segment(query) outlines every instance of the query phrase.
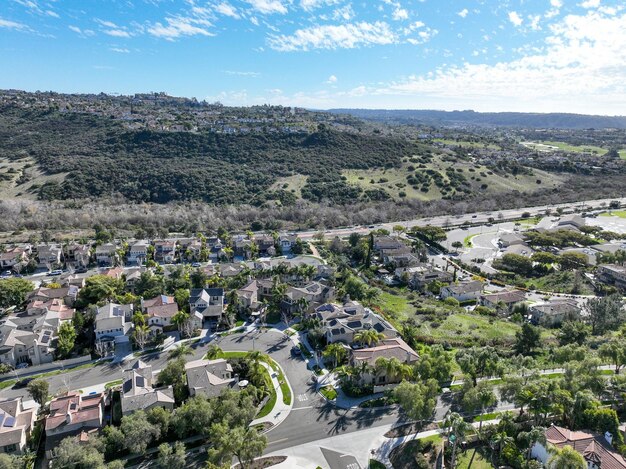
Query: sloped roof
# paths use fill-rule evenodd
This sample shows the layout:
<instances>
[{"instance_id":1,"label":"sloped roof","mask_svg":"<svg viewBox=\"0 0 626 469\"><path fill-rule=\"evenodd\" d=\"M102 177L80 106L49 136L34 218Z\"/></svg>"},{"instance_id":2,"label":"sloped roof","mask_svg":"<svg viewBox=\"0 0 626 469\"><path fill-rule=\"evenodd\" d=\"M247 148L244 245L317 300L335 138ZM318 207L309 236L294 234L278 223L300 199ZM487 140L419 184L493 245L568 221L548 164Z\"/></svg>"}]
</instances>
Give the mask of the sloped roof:
<instances>
[{"instance_id":1,"label":"sloped roof","mask_svg":"<svg viewBox=\"0 0 626 469\"><path fill-rule=\"evenodd\" d=\"M546 439L550 444L561 448L568 445L582 455L586 460L594 462L597 466L603 469L626 469L626 460L610 446L603 436L585 431L572 431L563 427L551 426L545 431Z\"/></svg>"}]
</instances>

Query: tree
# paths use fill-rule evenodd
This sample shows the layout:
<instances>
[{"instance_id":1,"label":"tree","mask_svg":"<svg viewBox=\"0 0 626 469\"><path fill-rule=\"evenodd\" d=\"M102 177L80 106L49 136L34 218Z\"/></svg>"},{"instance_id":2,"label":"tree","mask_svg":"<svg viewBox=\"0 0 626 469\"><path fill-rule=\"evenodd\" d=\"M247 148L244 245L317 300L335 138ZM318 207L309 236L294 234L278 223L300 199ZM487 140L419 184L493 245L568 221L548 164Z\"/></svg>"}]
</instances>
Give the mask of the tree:
<instances>
[{"instance_id":1,"label":"tree","mask_svg":"<svg viewBox=\"0 0 626 469\"><path fill-rule=\"evenodd\" d=\"M176 435L180 438L183 438L192 435L208 435L211 430L211 425L214 419L214 408L210 401L201 396L194 396L188 400L174 411L171 421L171 426Z\"/></svg>"},{"instance_id":2,"label":"tree","mask_svg":"<svg viewBox=\"0 0 626 469\"><path fill-rule=\"evenodd\" d=\"M521 353L523 355L529 355L539 345L540 337L540 330L536 327L525 321L520 331L516 332L516 345L515 345L517 353Z\"/></svg>"},{"instance_id":3,"label":"tree","mask_svg":"<svg viewBox=\"0 0 626 469\"><path fill-rule=\"evenodd\" d=\"M85 287L79 291L77 305L80 308L85 307L91 304L96 304L105 300L111 300L124 291L124 282L120 279L118 279L104 275L95 275L86 279Z\"/></svg>"},{"instance_id":4,"label":"tree","mask_svg":"<svg viewBox=\"0 0 626 469\"><path fill-rule=\"evenodd\" d=\"M615 375L619 374L622 367L626 365L626 339L623 337L615 337L599 347L598 353L599 357L610 361L615 367Z\"/></svg>"},{"instance_id":5,"label":"tree","mask_svg":"<svg viewBox=\"0 0 626 469\"><path fill-rule=\"evenodd\" d=\"M153 440L157 440L160 436L160 429L148 421L146 414L142 409L129 415L122 417L120 428L125 437L125 443L126 447L131 453L144 454L148 446Z\"/></svg>"},{"instance_id":6,"label":"tree","mask_svg":"<svg viewBox=\"0 0 626 469\"><path fill-rule=\"evenodd\" d=\"M48 399L49 385L48 381L41 379L37 379L28 383L27 390L28 393L42 408Z\"/></svg>"},{"instance_id":7,"label":"tree","mask_svg":"<svg viewBox=\"0 0 626 469\"><path fill-rule=\"evenodd\" d=\"M185 399L187 392L185 369L185 361L183 357L179 357L169 361L165 367L158 373L158 382L163 385L169 385L173 386L175 399L178 404Z\"/></svg>"},{"instance_id":8,"label":"tree","mask_svg":"<svg viewBox=\"0 0 626 469\"><path fill-rule=\"evenodd\" d=\"M192 288L205 288L207 284L208 280L208 276L201 268L197 268L191 272L190 277L191 284Z\"/></svg>"},{"instance_id":9,"label":"tree","mask_svg":"<svg viewBox=\"0 0 626 469\"><path fill-rule=\"evenodd\" d=\"M454 468L456 460L456 451L459 440L462 440L471 427L467 422L465 422L461 415L453 412L447 415L443 423L449 442L452 443L452 451L450 467Z\"/></svg>"},{"instance_id":10,"label":"tree","mask_svg":"<svg viewBox=\"0 0 626 469\"><path fill-rule=\"evenodd\" d=\"M493 263L494 267L497 269L510 271L526 277L531 275L533 270L533 263L531 259L525 256L517 254L510 253L508 254L504 254L501 258L497 259Z\"/></svg>"},{"instance_id":11,"label":"tree","mask_svg":"<svg viewBox=\"0 0 626 469\"><path fill-rule=\"evenodd\" d=\"M584 307L588 320L591 326L593 335L600 335L611 329L617 329L624 321L626 314L623 309L623 301L620 295L616 294L605 297L588 299Z\"/></svg>"},{"instance_id":12,"label":"tree","mask_svg":"<svg viewBox=\"0 0 626 469\"><path fill-rule=\"evenodd\" d=\"M559 341L560 345L577 344L582 346L586 339L591 333L591 327L583 322L581 321L566 321L561 325L561 329L557 333L557 337Z\"/></svg>"},{"instance_id":13,"label":"tree","mask_svg":"<svg viewBox=\"0 0 626 469\"><path fill-rule=\"evenodd\" d=\"M486 409L497 404L498 400L493 390L493 387L487 382L483 381L465 391L462 400L462 406L465 411L472 414L478 410L482 415ZM481 419L479 423L478 435L481 435L483 421Z\"/></svg>"},{"instance_id":14,"label":"tree","mask_svg":"<svg viewBox=\"0 0 626 469\"><path fill-rule=\"evenodd\" d=\"M147 342L149 335L150 330L146 324L141 324L135 326L133 334L133 338L136 344L139 349L143 350Z\"/></svg>"},{"instance_id":15,"label":"tree","mask_svg":"<svg viewBox=\"0 0 626 469\"><path fill-rule=\"evenodd\" d=\"M21 278L0 279L0 307L5 308L13 306L20 306L25 302L27 294L31 292L34 288L34 286L31 282Z\"/></svg>"},{"instance_id":16,"label":"tree","mask_svg":"<svg viewBox=\"0 0 626 469\"><path fill-rule=\"evenodd\" d=\"M104 427L102 432L104 445L104 450L106 458L109 459L120 455L125 449L125 437L121 430L117 427L112 425L108 425Z\"/></svg>"},{"instance_id":17,"label":"tree","mask_svg":"<svg viewBox=\"0 0 626 469\"><path fill-rule=\"evenodd\" d=\"M435 380L431 379L424 382L412 383L405 381L401 382L392 392L406 415L410 418L419 422L423 421L430 418L435 408L438 385Z\"/></svg>"},{"instance_id":18,"label":"tree","mask_svg":"<svg viewBox=\"0 0 626 469\"><path fill-rule=\"evenodd\" d=\"M446 352L441 344L437 344L430 347L430 348L426 353L422 353L420 359L415 366L415 373L423 380L434 379L441 383L449 381L451 377L453 365L453 356L450 352Z\"/></svg>"},{"instance_id":19,"label":"tree","mask_svg":"<svg viewBox=\"0 0 626 469\"><path fill-rule=\"evenodd\" d=\"M447 233L443 228L430 225L424 226L416 226L411 229L411 233L423 236L432 242L439 242L447 240Z\"/></svg>"},{"instance_id":20,"label":"tree","mask_svg":"<svg viewBox=\"0 0 626 469\"><path fill-rule=\"evenodd\" d=\"M14 469L20 467L20 462L17 457L6 453L0 453L0 469Z\"/></svg>"},{"instance_id":21,"label":"tree","mask_svg":"<svg viewBox=\"0 0 626 469\"><path fill-rule=\"evenodd\" d=\"M104 456L96 447L97 442L95 438L90 440L87 444L81 444L76 437L71 436L63 439L55 448L55 457L51 462L51 469L65 469L69 468L76 469L105 469Z\"/></svg>"},{"instance_id":22,"label":"tree","mask_svg":"<svg viewBox=\"0 0 626 469\"><path fill-rule=\"evenodd\" d=\"M211 344L208 348L205 357L209 360L213 360L224 356L224 353L222 349L216 344Z\"/></svg>"},{"instance_id":23,"label":"tree","mask_svg":"<svg viewBox=\"0 0 626 469\"><path fill-rule=\"evenodd\" d=\"M172 415L171 411L162 407L153 407L146 412L146 416L148 421L153 425L159 428L161 439L168 434L170 427L171 419Z\"/></svg>"},{"instance_id":24,"label":"tree","mask_svg":"<svg viewBox=\"0 0 626 469\"><path fill-rule=\"evenodd\" d=\"M71 322L63 322L59 328L58 332L57 351L59 358L63 358L67 357L71 353L73 349L75 344L76 335L76 330Z\"/></svg>"},{"instance_id":25,"label":"tree","mask_svg":"<svg viewBox=\"0 0 626 469\"><path fill-rule=\"evenodd\" d=\"M215 464L222 464L228 461L228 458L236 457L241 468L243 469L257 457L260 456L267 445L267 438L261 434L254 428L242 426L229 427L220 423L211 426L211 439L215 445L208 451L209 461Z\"/></svg>"},{"instance_id":26,"label":"tree","mask_svg":"<svg viewBox=\"0 0 626 469\"><path fill-rule=\"evenodd\" d=\"M333 368L335 368L347 358L348 353L346 349L342 344L338 343L332 343L327 346L324 350L322 355L326 358L331 358L333 362Z\"/></svg>"},{"instance_id":27,"label":"tree","mask_svg":"<svg viewBox=\"0 0 626 469\"><path fill-rule=\"evenodd\" d=\"M493 347L488 346L486 347L473 347L469 349L463 349L458 351L456 355L456 359L463 373L467 375L471 378L475 386L479 377L492 376L500 373L502 369L499 356Z\"/></svg>"},{"instance_id":28,"label":"tree","mask_svg":"<svg viewBox=\"0 0 626 469\"><path fill-rule=\"evenodd\" d=\"M190 346L184 343L182 344L181 344L177 347L169 351L168 356L168 358L172 359L175 358L183 357L186 355L193 355L193 351Z\"/></svg>"},{"instance_id":29,"label":"tree","mask_svg":"<svg viewBox=\"0 0 626 469\"><path fill-rule=\"evenodd\" d=\"M521 441L527 446L526 457L526 461L530 461L533 446L537 443L539 443L545 446L546 444L545 428L541 427L534 426L527 432L520 432L516 438Z\"/></svg>"},{"instance_id":30,"label":"tree","mask_svg":"<svg viewBox=\"0 0 626 469\"><path fill-rule=\"evenodd\" d=\"M588 258L586 254L577 252L566 252L559 256L559 263L562 270L567 270L582 269L588 267Z\"/></svg>"},{"instance_id":31,"label":"tree","mask_svg":"<svg viewBox=\"0 0 626 469\"><path fill-rule=\"evenodd\" d=\"M182 310L181 310L172 317L172 323L177 326L177 328L183 337L190 337L193 332L193 326L190 314Z\"/></svg>"},{"instance_id":32,"label":"tree","mask_svg":"<svg viewBox=\"0 0 626 469\"><path fill-rule=\"evenodd\" d=\"M513 438L508 435L507 433L503 432L497 432L491 439L490 443L493 447L497 449L493 454L493 455L497 454L499 459L502 454L502 451L505 447L513 442Z\"/></svg>"},{"instance_id":33,"label":"tree","mask_svg":"<svg viewBox=\"0 0 626 469\"><path fill-rule=\"evenodd\" d=\"M582 455L575 450L570 445L566 445L562 448L554 447L550 448L552 455L548 461L548 467L551 469L586 469L587 465Z\"/></svg>"},{"instance_id":34,"label":"tree","mask_svg":"<svg viewBox=\"0 0 626 469\"><path fill-rule=\"evenodd\" d=\"M412 370L410 366L401 362L398 358L394 357L388 358L382 356L377 358L375 365L375 370L377 374L386 376L388 382L392 382L396 380L400 380L409 379L412 374Z\"/></svg>"},{"instance_id":35,"label":"tree","mask_svg":"<svg viewBox=\"0 0 626 469\"><path fill-rule=\"evenodd\" d=\"M385 338L384 334L379 332L374 329L363 329L355 334L353 341L357 343L362 345L366 345L369 347L376 344Z\"/></svg>"},{"instance_id":36,"label":"tree","mask_svg":"<svg viewBox=\"0 0 626 469\"><path fill-rule=\"evenodd\" d=\"M167 443L162 443L158 448L157 465L163 469L184 469L186 466L186 456L185 445L180 441L176 441L173 446Z\"/></svg>"},{"instance_id":37,"label":"tree","mask_svg":"<svg viewBox=\"0 0 626 469\"><path fill-rule=\"evenodd\" d=\"M458 252L459 249L463 247L463 243L460 241L456 241L451 244L451 246Z\"/></svg>"}]
</instances>

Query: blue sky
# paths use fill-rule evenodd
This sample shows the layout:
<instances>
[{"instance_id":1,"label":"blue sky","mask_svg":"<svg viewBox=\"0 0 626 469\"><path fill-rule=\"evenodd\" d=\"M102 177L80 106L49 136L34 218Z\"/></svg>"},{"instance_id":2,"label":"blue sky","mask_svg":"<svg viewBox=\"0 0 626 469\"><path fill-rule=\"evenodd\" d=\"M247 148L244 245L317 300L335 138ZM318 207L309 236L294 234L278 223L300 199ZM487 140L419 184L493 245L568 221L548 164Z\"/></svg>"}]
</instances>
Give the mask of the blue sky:
<instances>
[{"instance_id":1,"label":"blue sky","mask_svg":"<svg viewBox=\"0 0 626 469\"><path fill-rule=\"evenodd\" d=\"M0 0L0 87L69 92L101 92L131 94L137 92L156 91L237 105L272 103L320 108L341 107L386 108L471 109L482 111L574 112L612 115L626 113L626 4L616 0L258 0Z\"/></svg>"}]
</instances>

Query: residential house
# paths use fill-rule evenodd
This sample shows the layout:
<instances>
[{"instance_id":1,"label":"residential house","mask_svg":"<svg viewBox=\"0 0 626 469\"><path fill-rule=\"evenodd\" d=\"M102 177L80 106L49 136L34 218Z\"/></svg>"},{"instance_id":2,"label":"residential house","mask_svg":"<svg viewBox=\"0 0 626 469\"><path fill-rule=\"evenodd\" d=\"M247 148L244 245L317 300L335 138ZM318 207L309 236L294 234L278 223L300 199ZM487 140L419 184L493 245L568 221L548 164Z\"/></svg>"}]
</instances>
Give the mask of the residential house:
<instances>
[{"instance_id":1,"label":"residential house","mask_svg":"<svg viewBox=\"0 0 626 469\"><path fill-rule=\"evenodd\" d=\"M53 244L45 244L43 245L38 245L37 249L38 267L42 268L46 268L51 271L54 267L61 265L62 249L59 245Z\"/></svg>"},{"instance_id":2,"label":"residential house","mask_svg":"<svg viewBox=\"0 0 626 469\"><path fill-rule=\"evenodd\" d=\"M558 229L565 229L573 227L578 230L586 225L586 220L581 216L577 214L566 214L568 215L563 215L557 223Z\"/></svg>"},{"instance_id":3,"label":"residential house","mask_svg":"<svg viewBox=\"0 0 626 469\"><path fill-rule=\"evenodd\" d=\"M22 454L27 448L27 442L35 423L37 408L24 409L23 404L22 397L0 400L0 453L4 453L14 455Z\"/></svg>"},{"instance_id":4,"label":"residential house","mask_svg":"<svg viewBox=\"0 0 626 469\"><path fill-rule=\"evenodd\" d=\"M210 320L219 321L222 317L224 310L225 298L224 289L220 288L206 288L202 289L192 289L190 293L190 297L189 301L191 314L198 312L202 315L205 320Z\"/></svg>"},{"instance_id":5,"label":"residential house","mask_svg":"<svg viewBox=\"0 0 626 469\"><path fill-rule=\"evenodd\" d=\"M127 415L139 410L148 410L155 407L162 407L169 410L173 409L175 401L174 400L173 390L171 386L158 389L154 388L154 384L152 366L148 365L140 360L137 360L132 367L124 371L124 376L122 384L121 397L122 414Z\"/></svg>"},{"instance_id":6,"label":"residential house","mask_svg":"<svg viewBox=\"0 0 626 469\"><path fill-rule=\"evenodd\" d=\"M64 245L64 250L66 262L76 268L84 268L88 266L90 262L91 256L91 248L88 244L71 243L65 246Z\"/></svg>"},{"instance_id":7,"label":"residential house","mask_svg":"<svg viewBox=\"0 0 626 469\"><path fill-rule=\"evenodd\" d=\"M166 295L160 295L152 299L146 300L141 299L141 306L143 313L145 313L147 317L147 324L153 334L160 332L172 325L172 319L179 311L178 306L174 298Z\"/></svg>"},{"instance_id":8,"label":"residential house","mask_svg":"<svg viewBox=\"0 0 626 469\"><path fill-rule=\"evenodd\" d=\"M257 311L261 306L264 299L270 298L273 285L273 281L268 279L252 279L243 287L236 291L240 307L252 311Z\"/></svg>"},{"instance_id":9,"label":"residential house","mask_svg":"<svg viewBox=\"0 0 626 469\"><path fill-rule=\"evenodd\" d=\"M185 364L185 370L187 379L187 383L190 396L201 395L208 397L214 397L219 395L223 389L233 388L237 384L238 380L233 374L232 366L224 359L209 360L201 359L200 360L192 361Z\"/></svg>"},{"instance_id":10,"label":"residential house","mask_svg":"<svg viewBox=\"0 0 626 469\"><path fill-rule=\"evenodd\" d=\"M46 363L51 363L53 361L55 348L53 342L54 330L47 328L38 331L32 330L22 330L7 324L4 319L4 324L0 325L0 362L14 366L21 363L29 363L33 365L38 365Z\"/></svg>"},{"instance_id":11,"label":"residential house","mask_svg":"<svg viewBox=\"0 0 626 469\"><path fill-rule=\"evenodd\" d=\"M374 251L379 252L386 250L400 249L407 246L400 238L386 235L382 235L380 236L375 236L373 241L373 245Z\"/></svg>"},{"instance_id":12,"label":"residential house","mask_svg":"<svg viewBox=\"0 0 626 469\"><path fill-rule=\"evenodd\" d=\"M453 275L450 273L440 269L431 264L422 264L414 267L402 268L396 269L395 273L396 277L401 278L406 274L408 277L408 282L410 287L415 290L424 291L428 285L434 282L449 283L453 281Z\"/></svg>"},{"instance_id":13,"label":"residential house","mask_svg":"<svg viewBox=\"0 0 626 469\"><path fill-rule=\"evenodd\" d=\"M220 276L224 278L230 278L238 275L246 268L245 264L237 263L226 263L218 265L218 271ZM207 266L213 269L215 267Z\"/></svg>"},{"instance_id":14,"label":"residential house","mask_svg":"<svg viewBox=\"0 0 626 469\"><path fill-rule=\"evenodd\" d=\"M252 256L252 241L245 236L241 235L233 237L233 241L234 255L241 258L246 259L250 259Z\"/></svg>"},{"instance_id":15,"label":"residential house","mask_svg":"<svg viewBox=\"0 0 626 469\"><path fill-rule=\"evenodd\" d=\"M395 338L400 334L386 321L381 317L359 303L355 301L348 301L342 305L332 304L326 304L317 308L311 316L320 321L325 332L326 338L328 343L340 342L349 345L353 343L354 337L359 331L372 329L382 334L387 338Z\"/></svg>"},{"instance_id":16,"label":"residential house","mask_svg":"<svg viewBox=\"0 0 626 469\"><path fill-rule=\"evenodd\" d=\"M401 378L389 376L385 369L376 369L376 361L380 358L390 359L395 358L404 364L411 365L415 364L419 359L419 355L400 337L385 339L375 346L366 348L351 350L350 357L350 364L358 368L364 364L368 364L368 371L362 374L360 379L362 384L372 384L378 387L398 383ZM374 392L379 392L383 389L377 388Z\"/></svg>"},{"instance_id":17,"label":"residential house","mask_svg":"<svg viewBox=\"0 0 626 469\"><path fill-rule=\"evenodd\" d=\"M145 265L148 255L148 241L138 241L129 246L128 263L130 264Z\"/></svg>"},{"instance_id":18,"label":"residential house","mask_svg":"<svg viewBox=\"0 0 626 469\"><path fill-rule=\"evenodd\" d=\"M76 300L79 292L79 287L74 285L70 285L66 287L54 288L40 287L29 294L28 298L30 302L36 300L47 301L53 299L60 299L70 306L72 306Z\"/></svg>"},{"instance_id":19,"label":"residential house","mask_svg":"<svg viewBox=\"0 0 626 469\"><path fill-rule=\"evenodd\" d=\"M98 309L95 320L95 330L96 342L100 342L104 344L109 348L113 348L115 343L129 342L129 332L132 326L131 322L133 311L133 304L121 305L113 303L108 303Z\"/></svg>"},{"instance_id":20,"label":"residential house","mask_svg":"<svg viewBox=\"0 0 626 469\"><path fill-rule=\"evenodd\" d=\"M556 299L546 302L532 305L529 309L529 315L531 320L534 324L549 327L557 326L567 320L576 320L580 315L581 309L578 303L572 299Z\"/></svg>"},{"instance_id":21,"label":"residential house","mask_svg":"<svg viewBox=\"0 0 626 469\"><path fill-rule=\"evenodd\" d=\"M0 253L0 271L3 270L15 269L17 270L16 266L21 266L25 265L28 261L28 255L24 249L16 247L9 249L4 252Z\"/></svg>"},{"instance_id":22,"label":"residential house","mask_svg":"<svg viewBox=\"0 0 626 469\"><path fill-rule=\"evenodd\" d=\"M176 241L170 240L158 240L154 242L155 252L155 261L165 263L174 263L176 259Z\"/></svg>"},{"instance_id":23,"label":"residential house","mask_svg":"<svg viewBox=\"0 0 626 469\"><path fill-rule=\"evenodd\" d=\"M282 253L285 254L290 253L292 249L295 245L298 239L297 234L293 233L285 234L280 235L278 240Z\"/></svg>"},{"instance_id":24,"label":"residential house","mask_svg":"<svg viewBox=\"0 0 626 469\"><path fill-rule=\"evenodd\" d=\"M479 297L482 291L483 284L479 281L467 281L456 284L447 285L441 288L440 295L442 299L453 298L460 302L473 301L478 300Z\"/></svg>"},{"instance_id":25,"label":"residential house","mask_svg":"<svg viewBox=\"0 0 626 469\"><path fill-rule=\"evenodd\" d=\"M54 457L54 452L61 440L69 436L77 435L84 431L88 431L101 428L103 423L105 400L105 393L82 395L76 392L72 392L56 398L50 402L49 413L45 423L46 443L46 456L50 459Z\"/></svg>"},{"instance_id":26,"label":"residential house","mask_svg":"<svg viewBox=\"0 0 626 469\"><path fill-rule=\"evenodd\" d=\"M123 276L125 272L124 268L120 266L116 267L110 268L104 270L103 275L110 278L117 279L121 279Z\"/></svg>"},{"instance_id":27,"label":"residential house","mask_svg":"<svg viewBox=\"0 0 626 469\"><path fill-rule=\"evenodd\" d=\"M268 234L258 234L253 237L253 242L257 245L258 251L258 255L262 257L269 256L276 256L275 242L273 236Z\"/></svg>"},{"instance_id":28,"label":"residential house","mask_svg":"<svg viewBox=\"0 0 626 469\"><path fill-rule=\"evenodd\" d=\"M117 260L117 246L111 243L106 243L96 247L95 252L96 260L98 265L102 266L113 265Z\"/></svg>"},{"instance_id":29,"label":"residential house","mask_svg":"<svg viewBox=\"0 0 626 469\"><path fill-rule=\"evenodd\" d=\"M135 268L129 269L125 271L126 287L132 292L134 291L137 281L141 278L141 274L147 270L142 267Z\"/></svg>"},{"instance_id":30,"label":"residential house","mask_svg":"<svg viewBox=\"0 0 626 469\"><path fill-rule=\"evenodd\" d=\"M626 290L626 266L615 264L603 264L598 266L597 265L596 274L597 279L602 282L607 284L612 285L621 290Z\"/></svg>"},{"instance_id":31,"label":"residential house","mask_svg":"<svg viewBox=\"0 0 626 469\"><path fill-rule=\"evenodd\" d=\"M526 292L519 290L504 290L494 293L481 295L480 302L483 306L490 308L499 308L503 305L510 311L517 305L525 301L526 299Z\"/></svg>"},{"instance_id":32,"label":"residential house","mask_svg":"<svg viewBox=\"0 0 626 469\"><path fill-rule=\"evenodd\" d=\"M626 469L626 460L612 447L612 440L613 436L608 432L602 435L585 431L574 431L558 426L553 425L545 430L546 444L538 442L533 445L531 452L531 456L539 461L543 464L547 464L551 456L550 448L555 447L560 449L565 446L569 446L584 457L587 469Z\"/></svg>"},{"instance_id":33,"label":"residential house","mask_svg":"<svg viewBox=\"0 0 626 469\"><path fill-rule=\"evenodd\" d=\"M281 311L290 314L294 314L298 312L308 312L312 311L319 306L333 300L335 296L335 288L319 282L313 281L302 287L298 287L288 286L281 302Z\"/></svg>"}]
</instances>

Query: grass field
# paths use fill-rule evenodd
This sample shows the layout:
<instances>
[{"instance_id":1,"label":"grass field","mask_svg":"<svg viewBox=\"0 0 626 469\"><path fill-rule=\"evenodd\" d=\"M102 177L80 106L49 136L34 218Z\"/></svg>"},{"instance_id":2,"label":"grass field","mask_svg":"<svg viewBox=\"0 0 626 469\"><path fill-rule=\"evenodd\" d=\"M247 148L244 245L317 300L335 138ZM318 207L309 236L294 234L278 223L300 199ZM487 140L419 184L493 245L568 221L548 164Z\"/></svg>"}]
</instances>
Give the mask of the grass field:
<instances>
[{"instance_id":1,"label":"grass field","mask_svg":"<svg viewBox=\"0 0 626 469\"><path fill-rule=\"evenodd\" d=\"M464 247L468 247L468 248L472 247L472 239L477 236L481 234L482 233L477 233L468 236L464 238L463 243Z\"/></svg>"},{"instance_id":2,"label":"grass field","mask_svg":"<svg viewBox=\"0 0 626 469\"><path fill-rule=\"evenodd\" d=\"M442 139L433 139L434 142L439 142L451 146L458 146L466 148L480 148L497 149L501 148L501 147L493 143L478 142L466 141L462 140Z\"/></svg>"},{"instance_id":3,"label":"grass field","mask_svg":"<svg viewBox=\"0 0 626 469\"><path fill-rule=\"evenodd\" d=\"M621 218L626 218L626 210L622 210L620 211L614 211L604 212L600 214L600 216L605 217L609 217L613 216Z\"/></svg>"},{"instance_id":4,"label":"grass field","mask_svg":"<svg viewBox=\"0 0 626 469\"><path fill-rule=\"evenodd\" d=\"M293 192L299 199L301 196L301 191L305 184L307 180L307 176L297 174L292 176L279 178L271 187L272 190L282 189L289 192Z\"/></svg>"},{"instance_id":5,"label":"grass field","mask_svg":"<svg viewBox=\"0 0 626 469\"><path fill-rule=\"evenodd\" d=\"M493 173L490 169L484 166L477 166L469 162L455 162L443 161L440 156L436 156L425 168L417 168L418 164L414 163L403 163L401 168L357 170L343 170L342 175L346 177L348 183L356 185L365 190L372 189L383 189L395 200L407 199L434 200L442 198L442 193L433 181L430 186L428 192L422 192L419 188L415 189L407 183L407 176L416 172L421 172L431 169L437 171L447 180L445 170L451 166L465 176L473 191L484 191L495 194L516 190L525 192L537 188L552 188L557 187L563 183L563 177L533 168L533 175L520 175L507 177ZM487 184L487 189L481 189L481 184ZM409 170L409 166L415 166L415 171ZM406 197L399 196L402 191Z\"/></svg>"},{"instance_id":6,"label":"grass field","mask_svg":"<svg viewBox=\"0 0 626 469\"><path fill-rule=\"evenodd\" d=\"M477 448L476 453L472 462L471 469L493 469L494 466L490 462L485 450L482 448ZM470 461L474 452L474 449L469 449L459 454L458 459L457 469L468 469Z\"/></svg>"},{"instance_id":7,"label":"grass field","mask_svg":"<svg viewBox=\"0 0 626 469\"><path fill-rule=\"evenodd\" d=\"M577 146L563 142L553 141L544 141L540 142L520 142L520 144L529 148L544 152L562 151L580 153L589 153L601 156L605 154L608 150L600 147L591 145Z\"/></svg>"},{"instance_id":8,"label":"grass field","mask_svg":"<svg viewBox=\"0 0 626 469\"><path fill-rule=\"evenodd\" d=\"M43 173L33 159L29 158L25 158L13 161L6 158L0 157L0 198L18 198L36 199L36 188L47 182L60 182L64 180L68 173L62 173L51 175L47 175ZM18 181L24 174L28 179L28 181L18 185Z\"/></svg>"}]
</instances>

